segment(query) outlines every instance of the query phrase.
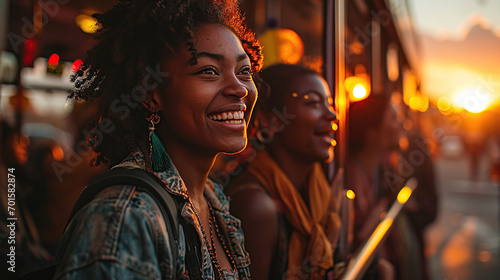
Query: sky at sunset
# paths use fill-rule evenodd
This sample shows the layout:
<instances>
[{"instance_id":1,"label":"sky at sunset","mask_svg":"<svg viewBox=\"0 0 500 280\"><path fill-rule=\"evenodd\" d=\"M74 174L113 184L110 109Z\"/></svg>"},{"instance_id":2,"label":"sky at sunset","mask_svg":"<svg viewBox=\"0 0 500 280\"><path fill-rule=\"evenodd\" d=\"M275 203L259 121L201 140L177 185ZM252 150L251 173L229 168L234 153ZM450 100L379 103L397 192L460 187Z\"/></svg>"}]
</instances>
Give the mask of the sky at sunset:
<instances>
[{"instance_id":1,"label":"sky at sunset","mask_svg":"<svg viewBox=\"0 0 500 280\"><path fill-rule=\"evenodd\" d=\"M500 1L496 0L410 0L410 6L414 25L417 32L420 36L422 85L422 92L435 100L441 96L446 96L454 99L464 91L473 92L482 100L487 100L491 103L500 103Z\"/></svg>"}]
</instances>

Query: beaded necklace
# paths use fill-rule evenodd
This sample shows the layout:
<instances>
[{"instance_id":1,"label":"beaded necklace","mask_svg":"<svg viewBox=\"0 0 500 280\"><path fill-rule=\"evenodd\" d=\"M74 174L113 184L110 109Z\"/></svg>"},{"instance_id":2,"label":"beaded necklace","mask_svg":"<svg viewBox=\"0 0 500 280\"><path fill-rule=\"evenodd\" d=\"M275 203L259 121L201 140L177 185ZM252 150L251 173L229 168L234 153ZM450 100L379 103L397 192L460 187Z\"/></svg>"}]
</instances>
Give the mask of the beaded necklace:
<instances>
[{"instance_id":1,"label":"beaded necklace","mask_svg":"<svg viewBox=\"0 0 500 280\"><path fill-rule=\"evenodd\" d=\"M212 264L216 271L216 279L224 279L223 272L222 268L218 259L215 245L212 232L212 228L215 227L218 237L229 260L231 264L231 268L235 271L236 266L225 240L222 236L220 231L216 220L214 211L210 203L207 201L209 212L209 220L210 238L210 242L205 231L200 218L194 206L188 192L188 198L190 203L193 208L195 215L198 220L203 237L209 253Z\"/></svg>"}]
</instances>

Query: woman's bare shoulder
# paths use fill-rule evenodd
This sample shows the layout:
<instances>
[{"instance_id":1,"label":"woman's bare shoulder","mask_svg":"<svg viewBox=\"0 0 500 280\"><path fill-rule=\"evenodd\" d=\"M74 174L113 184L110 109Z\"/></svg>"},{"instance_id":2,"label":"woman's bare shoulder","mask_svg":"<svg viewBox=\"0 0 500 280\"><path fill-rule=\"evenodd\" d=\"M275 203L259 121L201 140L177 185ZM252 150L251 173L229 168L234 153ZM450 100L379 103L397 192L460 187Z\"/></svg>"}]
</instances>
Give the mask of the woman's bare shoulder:
<instances>
[{"instance_id":1,"label":"woman's bare shoulder","mask_svg":"<svg viewBox=\"0 0 500 280\"><path fill-rule=\"evenodd\" d=\"M231 211L242 216L257 218L261 219L267 217L274 220L278 213L275 203L258 179L248 172L244 172L229 184L225 191L231 202Z\"/></svg>"}]
</instances>

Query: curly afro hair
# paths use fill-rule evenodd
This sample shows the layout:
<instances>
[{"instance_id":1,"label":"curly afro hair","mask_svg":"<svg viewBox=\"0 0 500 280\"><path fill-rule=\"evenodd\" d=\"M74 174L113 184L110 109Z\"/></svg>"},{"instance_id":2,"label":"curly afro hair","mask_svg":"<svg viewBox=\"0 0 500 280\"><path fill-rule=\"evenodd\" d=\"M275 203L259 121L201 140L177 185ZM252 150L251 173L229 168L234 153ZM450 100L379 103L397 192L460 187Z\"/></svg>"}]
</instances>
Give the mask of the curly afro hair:
<instances>
[{"instance_id":1,"label":"curly afro hair","mask_svg":"<svg viewBox=\"0 0 500 280\"><path fill-rule=\"evenodd\" d=\"M197 50L194 44L194 29L199 25L212 23L225 25L239 38L251 62L253 73L260 71L263 59L260 45L252 31L247 28L236 0L121 0L113 8L102 14L94 14L100 27L96 37L96 44L88 53L87 59L71 79L75 84L68 98L79 100L98 100L100 118L98 123L89 124L88 130L93 130L88 138L88 144L98 154L94 164L98 165L102 162L111 165L118 163L138 146L144 151L147 151L148 122L146 120L152 113L138 103L131 103L131 93L136 90L151 73L151 69L158 69L161 61L165 58L175 56L176 50L186 46L192 55L191 64L197 64ZM154 89L141 87L142 98L153 93ZM126 103L130 107L118 106L120 101ZM108 134L98 130L104 126Z\"/></svg>"}]
</instances>

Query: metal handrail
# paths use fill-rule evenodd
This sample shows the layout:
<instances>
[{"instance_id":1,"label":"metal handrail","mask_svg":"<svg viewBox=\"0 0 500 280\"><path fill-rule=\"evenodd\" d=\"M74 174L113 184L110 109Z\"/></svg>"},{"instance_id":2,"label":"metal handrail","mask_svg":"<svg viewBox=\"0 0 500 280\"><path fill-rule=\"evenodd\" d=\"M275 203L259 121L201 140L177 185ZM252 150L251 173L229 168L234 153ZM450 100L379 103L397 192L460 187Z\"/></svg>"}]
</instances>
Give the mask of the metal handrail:
<instances>
[{"instance_id":1,"label":"metal handrail","mask_svg":"<svg viewBox=\"0 0 500 280\"><path fill-rule=\"evenodd\" d=\"M354 256L349 263L342 279L345 280L356 280L361 279L364 274L373 261L375 255L380 248L380 246L385 240L389 233L394 221L397 217L415 189L417 188L418 182L415 178L410 178L399 192L396 200L392 205L390 209L366 242L365 242L361 248Z\"/></svg>"}]
</instances>

